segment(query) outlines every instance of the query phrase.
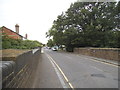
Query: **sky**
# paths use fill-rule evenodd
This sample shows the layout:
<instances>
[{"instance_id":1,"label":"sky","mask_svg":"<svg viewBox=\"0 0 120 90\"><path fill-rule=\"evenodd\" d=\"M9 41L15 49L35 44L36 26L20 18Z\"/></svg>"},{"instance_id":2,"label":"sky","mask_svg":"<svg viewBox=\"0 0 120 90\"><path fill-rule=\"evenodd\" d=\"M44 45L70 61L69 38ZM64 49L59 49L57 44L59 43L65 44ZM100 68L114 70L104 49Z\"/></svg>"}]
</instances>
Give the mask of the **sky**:
<instances>
[{"instance_id":1,"label":"sky","mask_svg":"<svg viewBox=\"0 0 120 90\"><path fill-rule=\"evenodd\" d=\"M48 39L45 34L52 26L54 20L56 20L58 15L62 14L62 12L65 12L70 7L71 3L73 3L77 1L78 0L0 0L0 27L4 26L14 31L15 31L15 25L18 24L19 26L19 31L20 35L25 36L26 32L28 35L28 39L31 40L39 40L37 41L44 43L42 44L46 44ZM91 0L89 1L93 1L95 0Z\"/></svg>"},{"instance_id":2,"label":"sky","mask_svg":"<svg viewBox=\"0 0 120 90\"><path fill-rule=\"evenodd\" d=\"M48 39L46 37L45 33L52 27L53 21L57 19L57 16L61 14L63 12L67 11L71 4L72 3L76 2L78 0L0 0L0 27L4 26L14 31L15 31L15 24L18 24L19 26L19 34L23 36L25 36L26 32L28 35L28 39L31 40L37 40L45 44L45 42L46 44Z\"/></svg>"}]
</instances>

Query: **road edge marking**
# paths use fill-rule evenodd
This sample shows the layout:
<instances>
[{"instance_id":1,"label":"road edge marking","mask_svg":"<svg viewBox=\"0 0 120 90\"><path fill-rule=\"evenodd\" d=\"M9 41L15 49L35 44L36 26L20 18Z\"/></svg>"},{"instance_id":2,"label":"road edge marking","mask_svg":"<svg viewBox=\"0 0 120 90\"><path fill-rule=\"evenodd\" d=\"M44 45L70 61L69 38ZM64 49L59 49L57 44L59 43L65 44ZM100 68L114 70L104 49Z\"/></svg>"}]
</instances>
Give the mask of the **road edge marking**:
<instances>
[{"instance_id":1,"label":"road edge marking","mask_svg":"<svg viewBox=\"0 0 120 90\"><path fill-rule=\"evenodd\" d=\"M65 84L64 80L63 80L61 75L60 75L58 70L54 63L50 60L51 64L52 64L54 69L55 69L57 75L61 83L63 88L67 88L67 86ZM48 59L50 59L49 56Z\"/></svg>"},{"instance_id":2,"label":"road edge marking","mask_svg":"<svg viewBox=\"0 0 120 90\"><path fill-rule=\"evenodd\" d=\"M74 88L72 84L71 84L66 76L62 70L59 66L53 59L50 55L46 54L56 66L63 76L66 81L70 87L71 88L74 90Z\"/></svg>"},{"instance_id":3,"label":"road edge marking","mask_svg":"<svg viewBox=\"0 0 120 90\"><path fill-rule=\"evenodd\" d=\"M93 61L102 63L108 65L113 66L119 68L120 66L115 64L103 61L95 59L94 57L90 57L91 60ZM84 57L86 55L75 55L80 57L83 56ZM86 57L84 58L88 59L90 58Z\"/></svg>"},{"instance_id":4,"label":"road edge marking","mask_svg":"<svg viewBox=\"0 0 120 90\"><path fill-rule=\"evenodd\" d=\"M94 57L92 61L98 62L108 65L116 67L120 67L119 66L106 62L101 61L99 60L95 60Z\"/></svg>"}]
</instances>

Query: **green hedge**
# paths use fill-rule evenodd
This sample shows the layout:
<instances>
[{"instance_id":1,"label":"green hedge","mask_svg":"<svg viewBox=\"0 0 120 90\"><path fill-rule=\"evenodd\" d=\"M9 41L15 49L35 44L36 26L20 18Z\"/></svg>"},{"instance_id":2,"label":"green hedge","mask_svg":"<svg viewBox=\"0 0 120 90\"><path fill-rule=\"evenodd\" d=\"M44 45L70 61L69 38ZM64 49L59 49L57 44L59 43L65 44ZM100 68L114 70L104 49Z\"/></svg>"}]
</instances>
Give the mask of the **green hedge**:
<instances>
[{"instance_id":1,"label":"green hedge","mask_svg":"<svg viewBox=\"0 0 120 90\"><path fill-rule=\"evenodd\" d=\"M37 47L41 47L42 45L43 44L37 41L29 40L13 39L6 37L8 36L3 36L2 39L2 49L11 49L9 48L14 49L32 49Z\"/></svg>"}]
</instances>

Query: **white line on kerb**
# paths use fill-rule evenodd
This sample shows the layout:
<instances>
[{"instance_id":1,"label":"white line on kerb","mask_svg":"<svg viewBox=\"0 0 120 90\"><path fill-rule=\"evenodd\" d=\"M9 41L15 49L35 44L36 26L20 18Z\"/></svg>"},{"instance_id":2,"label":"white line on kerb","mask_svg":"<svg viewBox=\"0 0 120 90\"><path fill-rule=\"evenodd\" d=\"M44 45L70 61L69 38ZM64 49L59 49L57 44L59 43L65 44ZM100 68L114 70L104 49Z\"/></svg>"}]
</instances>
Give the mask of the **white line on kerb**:
<instances>
[{"instance_id":1,"label":"white line on kerb","mask_svg":"<svg viewBox=\"0 0 120 90\"><path fill-rule=\"evenodd\" d=\"M66 86L64 80L62 78L60 74L61 73L68 84L70 86L70 88L74 89L73 85L69 81L65 74L63 73L62 69L59 66L53 59L52 57L49 56L48 54L46 54L49 59L51 62L58 76L61 83L63 87L63 88L67 88L67 85ZM58 70L61 72L59 73ZM56 67L55 66L56 65ZM56 68L56 67L58 67ZM57 68L59 68L57 69Z\"/></svg>"}]
</instances>

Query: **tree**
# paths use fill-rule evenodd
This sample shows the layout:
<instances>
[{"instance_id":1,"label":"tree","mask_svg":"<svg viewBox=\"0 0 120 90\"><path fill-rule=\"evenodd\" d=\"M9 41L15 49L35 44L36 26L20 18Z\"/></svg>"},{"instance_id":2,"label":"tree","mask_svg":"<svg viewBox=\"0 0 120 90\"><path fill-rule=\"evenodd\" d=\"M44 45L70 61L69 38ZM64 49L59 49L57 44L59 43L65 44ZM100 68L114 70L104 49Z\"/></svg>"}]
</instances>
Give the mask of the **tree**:
<instances>
[{"instance_id":1,"label":"tree","mask_svg":"<svg viewBox=\"0 0 120 90\"><path fill-rule=\"evenodd\" d=\"M49 47L53 47L54 45L54 43L52 39L49 39L47 45Z\"/></svg>"},{"instance_id":2,"label":"tree","mask_svg":"<svg viewBox=\"0 0 120 90\"><path fill-rule=\"evenodd\" d=\"M119 5L120 3L116 4L116 2L76 2L73 4L71 4L70 8L64 13L63 13L56 18L58 19L54 21L53 24L52 28L49 30L47 35L51 37L52 36L55 43L60 45L64 44L68 48L67 50L73 51L73 48L76 47L114 47L118 47L118 44L116 38L120 37L118 36L119 30L118 32L119 27L118 20L120 19L119 15L120 15L118 11L115 9L119 9Z\"/></svg>"}]
</instances>

